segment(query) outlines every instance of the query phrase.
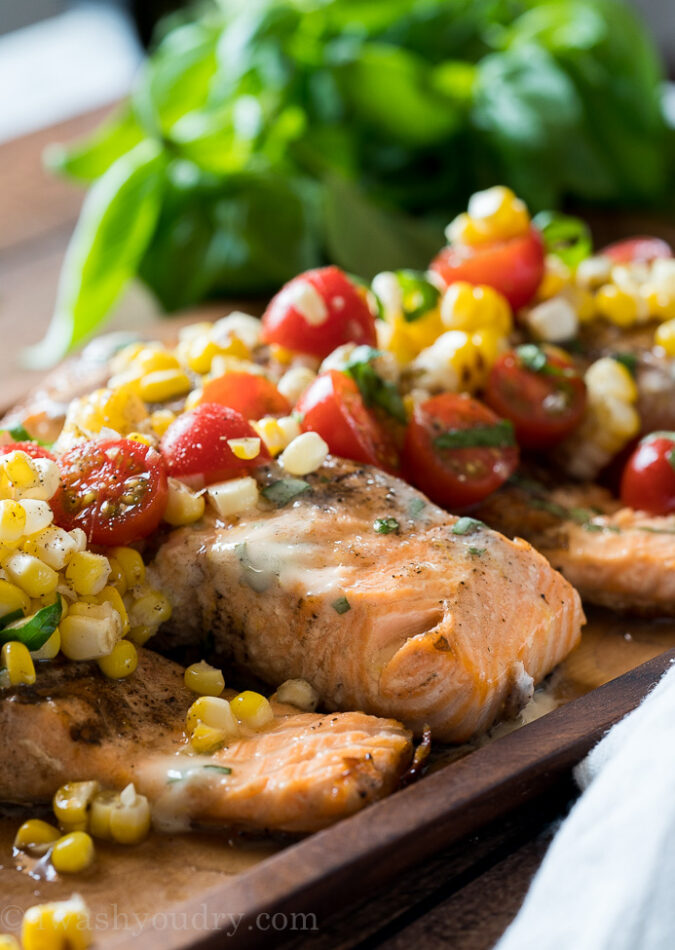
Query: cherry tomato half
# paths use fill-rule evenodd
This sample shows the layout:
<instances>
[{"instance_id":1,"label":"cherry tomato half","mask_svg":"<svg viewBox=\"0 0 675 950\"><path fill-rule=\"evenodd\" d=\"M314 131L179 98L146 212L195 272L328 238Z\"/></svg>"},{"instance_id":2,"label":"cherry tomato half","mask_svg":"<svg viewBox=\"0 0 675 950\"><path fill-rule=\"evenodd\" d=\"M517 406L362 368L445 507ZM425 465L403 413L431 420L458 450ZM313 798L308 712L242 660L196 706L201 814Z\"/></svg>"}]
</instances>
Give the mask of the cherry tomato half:
<instances>
[{"instance_id":1,"label":"cherry tomato half","mask_svg":"<svg viewBox=\"0 0 675 950\"><path fill-rule=\"evenodd\" d=\"M102 545L124 545L148 536L158 527L165 509L168 492L166 470L160 454L149 446L126 439L81 442L59 458L58 463L61 472L62 486L51 501L56 524L68 531L77 527L84 530L90 543Z\"/></svg>"},{"instance_id":2,"label":"cherry tomato half","mask_svg":"<svg viewBox=\"0 0 675 950\"><path fill-rule=\"evenodd\" d=\"M364 292L353 283L342 270L333 266L308 271L299 275L286 284L271 301L262 319L262 338L264 342L277 344L287 349L323 358L344 343L353 342L359 344L376 345L375 322Z\"/></svg>"},{"instance_id":3,"label":"cherry tomato half","mask_svg":"<svg viewBox=\"0 0 675 950\"><path fill-rule=\"evenodd\" d=\"M485 392L485 401L500 416L513 422L518 442L522 447L536 449L549 447L559 442L575 429L582 419L586 404L586 388L583 379L574 367L571 359L561 350L550 346L540 347L533 344L527 344L500 356L491 369Z\"/></svg>"},{"instance_id":4,"label":"cherry tomato half","mask_svg":"<svg viewBox=\"0 0 675 950\"><path fill-rule=\"evenodd\" d=\"M629 507L656 515L666 515L675 512L675 432L656 432L642 439L625 466L621 482L620 494L622 502Z\"/></svg>"},{"instance_id":5,"label":"cherry tomato half","mask_svg":"<svg viewBox=\"0 0 675 950\"><path fill-rule=\"evenodd\" d=\"M437 503L449 508L462 508L482 500L502 485L517 467L519 455L511 425L501 420L486 406L466 395L444 393L427 400L416 407L407 428L403 453L403 469L407 478Z\"/></svg>"},{"instance_id":6,"label":"cherry tomato half","mask_svg":"<svg viewBox=\"0 0 675 950\"><path fill-rule=\"evenodd\" d=\"M179 478L197 487L246 474L251 469L271 461L271 457L262 440L259 454L252 460L244 460L237 458L228 444L228 440L244 438L258 438L257 433L243 416L233 409L213 403L204 403L179 416L168 428L161 441L161 450L164 457L169 475Z\"/></svg>"},{"instance_id":7,"label":"cherry tomato half","mask_svg":"<svg viewBox=\"0 0 675 950\"><path fill-rule=\"evenodd\" d=\"M667 242L659 238L648 236L638 236L626 239L612 243L599 252L602 256L610 257L615 264L625 264L633 262L650 262L657 259L671 258L673 254L671 247Z\"/></svg>"},{"instance_id":8,"label":"cherry tomato half","mask_svg":"<svg viewBox=\"0 0 675 950\"><path fill-rule=\"evenodd\" d=\"M0 454L3 455L13 451L21 451L33 458L47 458L55 462L55 456L48 450L36 442L22 441L24 442L16 442L5 444L0 446Z\"/></svg>"},{"instance_id":9,"label":"cherry tomato half","mask_svg":"<svg viewBox=\"0 0 675 950\"><path fill-rule=\"evenodd\" d=\"M396 470L398 463L396 450L391 438L365 406L357 385L351 378L336 370L330 370L317 377L303 394L296 407L302 418L302 431L315 431L326 441L332 454L348 459L373 465L388 471Z\"/></svg>"},{"instance_id":10,"label":"cherry tomato half","mask_svg":"<svg viewBox=\"0 0 675 950\"><path fill-rule=\"evenodd\" d=\"M247 419L257 420L266 415L287 415L291 410L291 405L272 382L263 376L244 372L231 372L205 383L200 403L214 403L234 409Z\"/></svg>"},{"instance_id":11,"label":"cherry tomato half","mask_svg":"<svg viewBox=\"0 0 675 950\"><path fill-rule=\"evenodd\" d=\"M545 252L543 240L538 230L532 226L526 235L478 247L463 245L452 245L442 249L430 265L430 269L436 272L448 286L456 281L466 281L475 285L483 284L493 287L507 299L514 310L521 308L532 299L543 277Z\"/></svg>"}]
</instances>

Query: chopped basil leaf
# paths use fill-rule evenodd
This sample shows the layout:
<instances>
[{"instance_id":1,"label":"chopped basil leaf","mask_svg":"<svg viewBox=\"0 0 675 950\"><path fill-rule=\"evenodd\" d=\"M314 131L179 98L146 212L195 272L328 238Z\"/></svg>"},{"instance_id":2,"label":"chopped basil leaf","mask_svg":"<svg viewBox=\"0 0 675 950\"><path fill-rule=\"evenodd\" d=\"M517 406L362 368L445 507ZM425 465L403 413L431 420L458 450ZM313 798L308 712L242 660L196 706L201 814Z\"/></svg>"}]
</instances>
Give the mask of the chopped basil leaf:
<instances>
[{"instance_id":1,"label":"chopped basil leaf","mask_svg":"<svg viewBox=\"0 0 675 950\"><path fill-rule=\"evenodd\" d=\"M8 625L24 617L23 611L20 608L3 616L0 620L0 630L4 629Z\"/></svg>"},{"instance_id":2,"label":"chopped basil leaf","mask_svg":"<svg viewBox=\"0 0 675 950\"><path fill-rule=\"evenodd\" d=\"M458 519L458 521L451 527L451 533L455 535L468 535L486 527L486 526L482 521L469 517L465 516Z\"/></svg>"},{"instance_id":3,"label":"chopped basil leaf","mask_svg":"<svg viewBox=\"0 0 675 950\"><path fill-rule=\"evenodd\" d=\"M356 348L351 355L344 367L344 372L352 378L357 385L366 406L370 408L376 406L382 409L395 419L403 424L407 423L407 416L402 398L396 385L380 376L373 365L374 360L382 355L382 351L365 345Z\"/></svg>"},{"instance_id":4,"label":"chopped basil leaf","mask_svg":"<svg viewBox=\"0 0 675 950\"><path fill-rule=\"evenodd\" d=\"M567 519L570 517L568 509L554 502L545 499L533 497L530 501L531 506L534 508L545 511L555 516L563 519Z\"/></svg>"},{"instance_id":5,"label":"chopped basil leaf","mask_svg":"<svg viewBox=\"0 0 675 950\"><path fill-rule=\"evenodd\" d=\"M222 774L228 775L232 774L232 768L213 764L208 764L201 767L205 770L210 770Z\"/></svg>"},{"instance_id":6,"label":"chopped basil leaf","mask_svg":"<svg viewBox=\"0 0 675 950\"><path fill-rule=\"evenodd\" d=\"M635 354L627 352L618 352L611 354L612 359L624 366L630 373L634 377L636 373L638 361Z\"/></svg>"},{"instance_id":7,"label":"chopped basil leaf","mask_svg":"<svg viewBox=\"0 0 675 950\"><path fill-rule=\"evenodd\" d=\"M39 650L47 641L56 629L61 618L62 606L60 599L52 604L42 608L31 616L17 620L0 630L0 644L15 641L22 642L32 652Z\"/></svg>"},{"instance_id":8,"label":"chopped basil leaf","mask_svg":"<svg viewBox=\"0 0 675 950\"><path fill-rule=\"evenodd\" d=\"M464 429L451 429L436 437L433 441L434 447L441 450L450 449L458 449L480 447L510 447L516 444L513 426L510 420L500 420L493 425L480 425Z\"/></svg>"},{"instance_id":9,"label":"chopped basil leaf","mask_svg":"<svg viewBox=\"0 0 675 950\"><path fill-rule=\"evenodd\" d=\"M376 532L382 534L388 534L399 530L400 526L398 521L394 517L376 518L373 527Z\"/></svg>"},{"instance_id":10,"label":"chopped basil leaf","mask_svg":"<svg viewBox=\"0 0 675 950\"><path fill-rule=\"evenodd\" d=\"M351 609L351 605L345 596L342 596L334 601L331 605L336 612L341 615L347 612Z\"/></svg>"},{"instance_id":11,"label":"chopped basil leaf","mask_svg":"<svg viewBox=\"0 0 675 950\"><path fill-rule=\"evenodd\" d=\"M542 372L546 367L548 361L546 354L540 347L535 344L524 344L516 348L516 353L522 366L534 372Z\"/></svg>"},{"instance_id":12,"label":"chopped basil leaf","mask_svg":"<svg viewBox=\"0 0 675 950\"><path fill-rule=\"evenodd\" d=\"M482 548L471 546L468 549L468 554L476 556L481 556L485 553L487 549L483 547Z\"/></svg>"},{"instance_id":13,"label":"chopped basil leaf","mask_svg":"<svg viewBox=\"0 0 675 950\"><path fill-rule=\"evenodd\" d=\"M184 770L174 769L170 769L167 774L167 784L174 784L205 771L211 771L226 775L232 774L232 768L213 764L207 764L202 766L190 768Z\"/></svg>"},{"instance_id":14,"label":"chopped basil leaf","mask_svg":"<svg viewBox=\"0 0 675 950\"><path fill-rule=\"evenodd\" d=\"M408 507L408 516L411 520L415 520L416 518L426 506L426 502L420 497L415 497L410 500Z\"/></svg>"},{"instance_id":15,"label":"chopped basil leaf","mask_svg":"<svg viewBox=\"0 0 675 950\"><path fill-rule=\"evenodd\" d=\"M308 482L301 479L291 478L285 478L274 482L262 489L261 494L278 508L284 507L294 499L310 490L311 487Z\"/></svg>"},{"instance_id":16,"label":"chopped basil leaf","mask_svg":"<svg viewBox=\"0 0 675 950\"><path fill-rule=\"evenodd\" d=\"M590 256L593 250L592 236L588 225L579 218L553 211L541 211L534 217L533 222L542 235L547 252L558 257L569 267L575 267L583 260Z\"/></svg>"}]
</instances>

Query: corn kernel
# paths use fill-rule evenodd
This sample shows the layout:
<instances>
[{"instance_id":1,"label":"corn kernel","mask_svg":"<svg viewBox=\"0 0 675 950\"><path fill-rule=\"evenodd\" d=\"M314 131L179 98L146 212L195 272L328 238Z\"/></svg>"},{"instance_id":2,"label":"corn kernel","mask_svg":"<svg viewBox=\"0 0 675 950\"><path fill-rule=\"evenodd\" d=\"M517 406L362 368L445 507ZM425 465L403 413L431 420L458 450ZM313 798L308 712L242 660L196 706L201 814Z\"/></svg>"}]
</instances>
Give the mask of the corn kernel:
<instances>
[{"instance_id":1,"label":"corn kernel","mask_svg":"<svg viewBox=\"0 0 675 950\"><path fill-rule=\"evenodd\" d=\"M190 369L199 374L207 374L211 369L215 357L232 357L245 360L250 354L249 349L243 341L236 336L232 336L222 344L206 337L199 337L188 342L183 351L185 359Z\"/></svg>"},{"instance_id":2,"label":"corn kernel","mask_svg":"<svg viewBox=\"0 0 675 950\"><path fill-rule=\"evenodd\" d=\"M138 624L132 627L131 625L127 638L137 646L144 646L150 638L154 636L157 631L157 627L144 624Z\"/></svg>"},{"instance_id":3,"label":"corn kernel","mask_svg":"<svg viewBox=\"0 0 675 950\"><path fill-rule=\"evenodd\" d=\"M34 556L18 551L12 554L4 563L4 567L10 579L32 597L36 597L54 592L59 584L59 575L50 567Z\"/></svg>"},{"instance_id":4,"label":"corn kernel","mask_svg":"<svg viewBox=\"0 0 675 950\"><path fill-rule=\"evenodd\" d=\"M36 473L37 486L15 489L16 497L24 499L34 499L44 501L49 501L60 487L60 472L57 464L49 458L35 458L33 462L33 467Z\"/></svg>"},{"instance_id":5,"label":"corn kernel","mask_svg":"<svg viewBox=\"0 0 675 950\"><path fill-rule=\"evenodd\" d=\"M186 722L187 731L191 733L201 723L213 729L222 731L228 735L235 736L239 734L239 728L229 702L225 699L211 696L202 696L193 702L187 713Z\"/></svg>"},{"instance_id":6,"label":"corn kernel","mask_svg":"<svg viewBox=\"0 0 675 950\"><path fill-rule=\"evenodd\" d=\"M316 373L304 366L297 366L288 370L279 381L277 388L282 395L285 396L291 405L295 405L304 392L316 377Z\"/></svg>"},{"instance_id":7,"label":"corn kernel","mask_svg":"<svg viewBox=\"0 0 675 950\"><path fill-rule=\"evenodd\" d=\"M138 353L134 358L132 364L133 368L137 370L143 375L161 371L179 369L180 365L178 360L175 355L162 348L161 345L147 346Z\"/></svg>"},{"instance_id":8,"label":"corn kernel","mask_svg":"<svg viewBox=\"0 0 675 950\"><path fill-rule=\"evenodd\" d=\"M122 639L117 642L109 656L101 657L98 661L98 666L105 676L111 679L120 679L125 678L134 673L138 664L138 656L136 648L132 642Z\"/></svg>"},{"instance_id":9,"label":"corn kernel","mask_svg":"<svg viewBox=\"0 0 675 950\"><path fill-rule=\"evenodd\" d=\"M61 649L61 637L59 628L57 627L49 638L39 650L31 652L34 659L40 661L53 659L57 656Z\"/></svg>"},{"instance_id":10,"label":"corn kernel","mask_svg":"<svg viewBox=\"0 0 675 950\"><path fill-rule=\"evenodd\" d=\"M19 502L8 500L2 500L0 503L0 543L9 543L17 541L25 534L26 512Z\"/></svg>"},{"instance_id":11,"label":"corn kernel","mask_svg":"<svg viewBox=\"0 0 675 950\"><path fill-rule=\"evenodd\" d=\"M245 438L228 439L226 443L237 459L249 461L255 458L260 454L261 446L261 439L258 437L243 437Z\"/></svg>"},{"instance_id":12,"label":"corn kernel","mask_svg":"<svg viewBox=\"0 0 675 950\"><path fill-rule=\"evenodd\" d=\"M263 728L274 720L274 715L270 704L266 697L256 692L250 691L244 691L231 700L230 706L234 715L248 727L258 730Z\"/></svg>"},{"instance_id":13,"label":"corn kernel","mask_svg":"<svg viewBox=\"0 0 675 950\"><path fill-rule=\"evenodd\" d=\"M134 601L129 610L129 621L132 628L139 626L148 626L156 631L159 626L171 617L171 605L168 599L158 590L149 588Z\"/></svg>"},{"instance_id":14,"label":"corn kernel","mask_svg":"<svg viewBox=\"0 0 675 950\"><path fill-rule=\"evenodd\" d=\"M65 574L66 579L78 595L96 595L105 587L111 572L108 560L105 556L96 554L89 551L73 553L68 562Z\"/></svg>"},{"instance_id":15,"label":"corn kernel","mask_svg":"<svg viewBox=\"0 0 675 950\"><path fill-rule=\"evenodd\" d=\"M258 420L251 420L251 425L261 438L271 455L276 455L283 450L286 444L283 431L280 427L276 417L266 416Z\"/></svg>"},{"instance_id":16,"label":"corn kernel","mask_svg":"<svg viewBox=\"0 0 675 950\"><path fill-rule=\"evenodd\" d=\"M611 278L612 266L612 261L609 257L605 257L600 255L594 255L581 261L577 267L575 273L575 281L577 285L589 290L596 290L604 284L608 284Z\"/></svg>"},{"instance_id":17,"label":"corn kernel","mask_svg":"<svg viewBox=\"0 0 675 950\"><path fill-rule=\"evenodd\" d=\"M187 525L195 522L202 518L205 508L205 501L203 495L192 492L184 483L177 479L169 478L169 490L167 502L163 517L166 522L175 526Z\"/></svg>"},{"instance_id":18,"label":"corn kernel","mask_svg":"<svg viewBox=\"0 0 675 950\"><path fill-rule=\"evenodd\" d=\"M95 857L94 843L89 834L83 831L76 831L68 834L58 840L54 845L51 852L51 863L57 872L69 874L74 873L80 873L88 869L93 864Z\"/></svg>"},{"instance_id":19,"label":"corn kernel","mask_svg":"<svg viewBox=\"0 0 675 950\"><path fill-rule=\"evenodd\" d=\"M555 296L536 305L526 312L525 320L533 336L539 341L552 342L563 342L571 339L577 334L579 323L575 310L571 303L563 296Z\"/></svg>"},{"instance_id":20,"label":"corn kernel","mask_svg":"<svg viewBox=\"0 0 675 950\"><path fill-rule=\"evenodd\" d=\"M28 909L24 915L22 924L21 939L23 950L89 950L92 940L88 910L80 895L75 895L66 901L34 906Z\"/></svg>"},{"instance_id":21,"label":"corn kernel","mask_svg":"<svg viewBox=\"0 0 675 950\"><path fill-rule=\"evenodd\" d=\"M656 288L654 284L650 283L644 283L640 289L641 295L645 301L650 315L663 321L667 321L675 319L675 294L666 293Z\"/></svg>"},{"instance_id":22,"label":"corn kernel","mask_svg":"<svg viewBox=\"0 0 675 950\"><path fill-rule=\"evenodd\" d=\"M107 840L111 839L110 825L112 812L119 801L119 797L118 793L112 790L102 790L95 795L91 802L89 813L88 826L89 833L96 838Z\"/></svg>"},{"instance_id":23,"label":"corn kernel","mask_svg":"<svg viewBox=\"0 0 675 950\"><path fill-rule=\"evenodd\" d=\"M638 388L629 370L618 361L610 357L602 357L594 362L587 370L584 377L590 399L612 397L629 404L636 403L638 396Z\"/></svg>"},{"instance_id":24,"label":"corn kernel","mask_svg":"<svg viewBox=\"0 0 675 950\"><path fill-rule=\"evenodd\" d=\"M671 358L675 357L675 319L660 324L655 333L655 344L663 349L666 355Z\"/></svg>"},{"instance_id":25,"label":"corn kernel","mask_svg":"<svg viewBox=\"0 0 675 950\"><path fill-rule=\"evenodd\" d=\"M546 256L544 274L537 290L536 296L538 300L542 301L558 295L571 283L572 277L572 272L562 260L556 255L551 254Z\"/></svg>"},{"instance_id":26,"label":"corn kernel","mask_svg":"<svg viewBox=\"0 0 675 950\"><path fill-rule=\"evenodd\" d=\"M64 433L85 434L97 434L103 429L112 429L121 434L138 430L148 417L148 412L137 391L137 384L129 383L115 388L97 390L87 396L72 402L69 407L64 428Z\"/></svg>"},{"instance_id":27,"label":"corn kernel","mask_svg":"<svg viewBox=\"0 0 675 950\"><path fill-rule=\"evenodd\" d=\"M36 854L43 854L62 836L58 828L44 821L36 819L32 819L24 822L19 828L14 840L14 849Z\"/></svg>"},{"instance_id":28,"label":"corn kernel","mask_svg":"<svg viewBox=\"0 0 675 950\"><path fill-rule=\"evenodd\" d=\"M228 738L228 733L220 729L213 728L201 722L200 721L190 733L190 741L192 748L196 753L206 755L213 753L227 744Z\"/></svg>"},{"instance_id":29,"label":"corn kernel","mask_svg":"<svg viewBox=\"0 0 675 950\"><path fill-rule=\"evenodd\" d=\"M20 946L16 938L11 935L7 934L0 934L0 950L21 950Z\"/></svg>"},{"instance_id":30,"label":"corn kernel","mask_svg":"<svg viewBox=\"0 0 675 950\"><path fill-rule=\"evenodd\" d=\"M24 499L19 502L25 513L25 523L24 532L26 536L32 536L46 529L52 524L54 515L51 507L46 501L34 499Z\"/></svg>"},{"instance_id":31,"label":"corn kernel","mask_svg":"<svg viewBox=\"0 0 675 950\"><path fill-rule=\"evenodd\" d=\"M249 350L253 350L260 343L261 324L259 319L241 311L234 311L215 322L211 334L213 339L223 346L228 344L231 339L235 337L243 342Z\"/></svg>"},{"instance_id":32,"label":"corn kernel","mask_svg":"<svg viewBox=\"0 0 675 950\"><path fill-rule=\"evenodd\" d=\"M60 787L55 794L53 800L53 811L61 827L73 831L81 831L86 830L90 806L92 801L99 791L99 784L95 781L70 782Z\"/></svg>"},{"instance_id":33,"label":"corn kernel","mask_svg":"<svg viewBox=\"0 0 675 950\"><path fill-rule=\"evenodd\" d=\"M126 580L127 588L131 588L145 582L145 566L139 552L132 548L128 547L117 547L112 550L112 555L119 564Z\"/></svg>"},{"instance_id":34,"label":"corn kernel","mask_svg":"<svg viewBox=\"0 0 675 950\"><path fill-rule=\"evenodd\" d=\"M248 476L210 485L207 490L208 499L221 517L228 517L240 514L254 507L258 501L258 488L256 480Z\"/></svg>"},{"instance_id":35,"label":"corn kernel","mask_svg":"<svg viewBox=\"0 0 675 950\"><path fill-rule=\"evenodd\" d=\"M14 487L27 489L36 487L39 481L36 469L31 458L24 452L20 450L15 450L6 454L2 460L1 466L4 473Z\"/></svg>"},{"instance_id":36,"label":"corn kernel","mask_svg":"<svg viewBox=\"0 0 675 950\"><path fill-rule=\"evenodd\" d=\"M110 837L116 842L127 845L138 844L146 838L150 830L151 822L151 812L148 800L145 796L138 794L133 784L129 784L119 795L118 800L110 814Z\"/></svg>"},{"instance_id":37,"label":"corn kernel","mask_svg":"<svg viewBox=\"0 0 675 950\"><path fill-rule=\"evenodd\" d=\"M601 287L596 294L595 303L598 313L619 327L630 327L637 322L639 315L638 299L632 294L623 290L612 284L608 284Z\"/></svg>"},{"instance_id":38,"label":"corn kernel","mask_svg":"<svg viewBox=\"0 0 675 950\"><path fill-rule=\"evenodd\" d=\"M319 696L317 692L314 688L308 681L301 679L292 679L284 682L278 689L274 697L278 702L292 705L304 711L311 712L315 710L318 704Z\"/></svg>"},{"instance_id":39,"label":"corn kernel","mask_svg":"<svg viewBox=\"0 0 675 950\"><path fill-rule=\"evenodd\" d=\"M30 610L30 599L26 593L20 588L4 579L0 579L0 618L19 611L25 614Z\"/></svg>"},{"instance_id":40,"label":"corn kernel","mask_svg":"<svg viewBox=\"0 0 675 950\"><path fill-rule=\"evenodd\" d=\"M494 186L471 196L466 214L459 215L448 227L446 233L449 241L467 244L472 246L498 240L505 240L525 233L529 227L530 219L526 206L510 189L503 186Z\"/></svg>"},{"instance_id":41,"label":"corn kernel","mask_svg":"<svg viewBox=\"0 0 675 950\"><path fill-rule=\"evenodd\" d=\"M281 417L277 420L278 426L284 441L284 447L286 447L296 438L301 434L300 423L295 415Z\"/></svg>"},{"instance_id":42,"label":"corn kernel","mask_svg":"<svg viewBox=\"0 0 675 950\"><path fill-rule=\"evenodd\" d=\"M150 373L142 378L140 385L140 394L146 402L154 403L172 400L188 393L191 387L190 377L185 372L179 369L168 369Z\"/></svg>"},{"instance_id":43,"label":"corn kernel","mask_svg":"<svg viewBox=\"0 0 675 950\"><path fill-rule=\"evenodd\" d=\"M130 440L151 447L156 444L154 439L142 433L136 432L132 432L127 435L127 438Z\"/></svg>"},{"instance_id":44,"label":"corn kernel","mask_svg":"<svg viewBox=\"0 0 675 950\"><path fill-rule=\"evenodd\" d=\"M200 321L195 323L185 325L179 329L178 334L179 343L185 343L204 336L209 336L213 328L213 323L208 321Z\"/></svg>"},{"instance_id":45,"label":"corn kernel","mask_svg":"<svg viewBox=\"0 0 675 950\"><path fill-rule=\"evenodd\" d=\"M152 413L150 417L150 423L155 434L161 438L176 417L174 413L167 409L159 409Z\"/></svg>"},{"instance_id":46,"label":"corn kernel","mask_svg":"<svg viewBox=\"0 0 675 950\"><path fill-rule=\"evenodd\" d=\"M203 396L203 389L199 388L196 388L189 393L185 400L184 407L185 411L192 409L199 405Z\"/></svg>"},{"instance_id":47,"label":"corn kernel","mask_svg":"<svg viewBox=\"0 0 675 950\"><path fill-rule=\"evenodd\" d=\"M123 596L127 590L127 583L126 576L118 559L113 556L109 556L108 559L111 571L108 581L109 586L114 586L117 591Z\"/></svg>"},{"instance_id":48,"label":"corn kernel","mask_svg":"<svg viewBox=\"0 0 675 950\"><path fill-rule=\"evenodd\" d=\"M134 360L147 346L141 342L133 342L123 347L115 353L111 360L111 370L116 374L123 372L131 366Z\"/></svg>"},{"instance_id":49,"label":"corn kernel","mask_svg":"<svg viewBox=\"0 0 675 950\"><path fill-rule=\"evenodd\" d=\"M300 434L288 445L279 458L280 465L290 474L296 476L303 476L315 471L323 464L327 457L329 449L327 444L318 433L310 431Z\"/></svg>"},{"instance_id":50,"label":"corn kernel","mask_svg":"<svg viewBox=\"0 0 675 950\"><path fill-rule=\"evenodd\" d=\"M78 602L70 608L68 616L60 622L61 648L65 656L74 661L99 659L110 654L122 634L122 621L119 614L109 603L93 604Z\"/></svg>"},{"instance_id":51,"label":"corn kernel","mask_svg":"<svg viewBox=\"0 0 675 950\"><path fill-rule=\"evenodd\" d=\"M192 691L200 695L217 697L222 693L225 686L224 678L222 671L210 665L204 661L199 661L201 662L192 664L186 668L184 675L185 686Z\"/></svg>"},{"instance_id":52,"label":"corn kernel","mask_svg":"<svg viewBox=\"0 0 675 950\"><path fill-rule=\"evenodd\" d=\"M475 286L465 282L456 282L450 286L441 301L440 314L443 325L448 329L461 330L468 333L488 327L505 336L512 331L512 322L510 306L505 298L491 287L484 285Z\"/></svg>"},{"instance_id":53,"label":"corn kernel","mask_svg":"<svg viewBox=\"0 0 675 950\"><path fill-rule=\"evenodd\" d=\"M33 660L25 644L18 641L10 641L2 646L1 655L3 667L7 670L10 685L33 685L36 680L36 675Z\"/></svg>"}]
</instances>

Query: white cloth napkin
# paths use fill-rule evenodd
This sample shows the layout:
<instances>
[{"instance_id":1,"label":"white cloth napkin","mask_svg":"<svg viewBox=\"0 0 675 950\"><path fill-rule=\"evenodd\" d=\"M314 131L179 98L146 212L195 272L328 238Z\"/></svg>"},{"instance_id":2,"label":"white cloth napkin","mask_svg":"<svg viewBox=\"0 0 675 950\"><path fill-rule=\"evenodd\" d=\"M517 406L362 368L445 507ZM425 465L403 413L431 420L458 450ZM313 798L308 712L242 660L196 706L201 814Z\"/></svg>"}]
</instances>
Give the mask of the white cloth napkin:
<instances>
[{"instance_id":1,"label":"white cloth napkin","mask_svg":"<svg viewBox=\"0 0 675 950\"><path fill-rule=\"evenodd\" d=\"M574 775L584 791L553 840L520 911L494 950L673 950L675 946L675 666L669 670L640 706L614 727L578 767Z\"/></svg>"}]
</instances>

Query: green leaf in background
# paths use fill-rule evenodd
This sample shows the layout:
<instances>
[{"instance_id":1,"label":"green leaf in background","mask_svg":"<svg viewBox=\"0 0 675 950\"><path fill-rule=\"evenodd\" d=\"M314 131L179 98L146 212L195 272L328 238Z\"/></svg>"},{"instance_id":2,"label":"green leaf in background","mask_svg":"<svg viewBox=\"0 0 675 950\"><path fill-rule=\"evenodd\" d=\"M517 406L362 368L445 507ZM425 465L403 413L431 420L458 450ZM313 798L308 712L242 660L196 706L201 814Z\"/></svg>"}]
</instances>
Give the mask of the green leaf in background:
<instances>
[{"instance_id":1,"label":"green leaf in background","mask_svg":"<svg viewBox=\"0 0 675 950\"><path fill-rule=\"evenodd\" d=\"M144 132L131 108L127 105L108 118L88 137L69 146L55 144L48 147L45 152L44 158L46 166L51 170L86 183L91 182L98 178L119 158L139 143L144 136Z\"/></svg>"},{"instance_id":2,"label":"green leaf in background","mask_svg":"<svg viewBox=\"0 0 675 950\"><path fill-rule=\"evenodd\" d=\"M96 183L89 193L69 245L60 278L55 312L46 336L42 342L25 352L27 365L36 368L50 365L59 359L74 345L86 338L105 317L128 281L135 273L154 231L160 210L164 178L164 156L160 146L146 139L115 162Z\"/></svg>"}]
</instances>

